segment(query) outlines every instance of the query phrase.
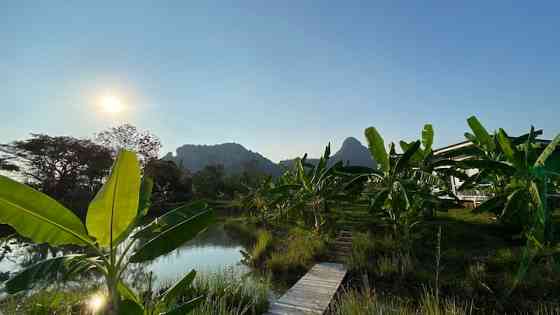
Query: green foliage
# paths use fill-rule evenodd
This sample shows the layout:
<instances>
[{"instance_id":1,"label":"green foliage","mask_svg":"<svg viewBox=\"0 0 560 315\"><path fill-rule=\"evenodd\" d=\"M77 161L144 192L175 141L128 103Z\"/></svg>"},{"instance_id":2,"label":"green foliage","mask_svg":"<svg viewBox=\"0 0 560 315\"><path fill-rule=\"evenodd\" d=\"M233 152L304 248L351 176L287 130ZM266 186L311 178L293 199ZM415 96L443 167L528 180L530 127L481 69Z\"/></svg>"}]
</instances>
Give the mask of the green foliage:
<instances>
[{"instance_id":1,"label":"green foliage","mask_svg":"<svg viewBox=\"0 0 560 315\"><path fill-rule=\"evenodd\" d=\"M310 232L299 228L295 228L291 230L278 251L273 252L267 262L267 266L274 276L291 276L293 277L306 272L326 250L326 245L324 239L316 233Z\"/></svg>"},{"instance_id":2,"label":"green foliage","mask_svg":"<svg viewBox=\"0 0 560 315\"><path fill-rule=\"evenodd\" d=\"M235 271L226 269L220 272L209 274L204 274L197 276L191 286L180 292L180 301L190 300L200 296L204 297L194 309L192 314L233 314L237 315L246 314L262 314L267 310L270 285L270 281L266 279L259 280L248 277L243 277Z\"/></svg>"},{"instance_id":3,"label":"green foliage","mask_svg":"<svg viewBox=\"0 0 560 315\"><path fill-rule=\"evenodd\" d=\"M248 252L242 251L244 258L244 262L249 265L254 266L260 266L265 260L269 254L273 244L272 239L272 235L269 231L263 230L259 230L257 233L257 239L252 249Z\"/></svg>"},{"instance_id":4,"label":"green foliage","mask_svg":"<svg viewBox=\"0 0 560 315\"><path fill-rule=\"evenodd\" d=\"M127 151L122 151L117 158L110 177L90 205L86 223L88 230L72 212L54 200L31 188L0 175L0 223L9 224L16 232L29 238L35 243L46 243L53 246L64 244L73 244L86 247L85 255L67 255L46 260L33 265L21 271L5 283L8 294L31 288L38 281L52 279L54 275L64 273L69 276L89 270L96 272L104 276L110 302L107 312L117 314L121 305L123 314L131 309L141 309L136 296L122 281L123 272L131 261L142 261L152 259L167 253L193 238L214 220L212 210L203 209L193 215L176 216L173 220L163 220L168 224L159 230L152 228L157 222L148 226L152 238L147 240L133 235L147 211L151 185L149 179L141 186L139 164L134 153ZM144 242L127 261L129 252L138 239ZM144 229L140 229L143 235L147 234ZM183 285L193 280L181 282ZM180 305L176 307L188 307Z\"/></svg>"},{"instance_id":5,"label":"green foliage","mask_svg":"<svg viewBox=\"0 0 560 315\"><path fill-rule=\"evenodd\" d=\"M50 136L42 134L32 134L30 139L23 140L0 146L0 151L5 151L9 155L0 158L0 169L7 169L17 176L26 180L35 188L55 199L75 212L80 218L84 219L87 206L92 197L92 193L99 189L113 162L113 158L110 149L87 140L61 136Z\"/></svg>"}]
</instances>

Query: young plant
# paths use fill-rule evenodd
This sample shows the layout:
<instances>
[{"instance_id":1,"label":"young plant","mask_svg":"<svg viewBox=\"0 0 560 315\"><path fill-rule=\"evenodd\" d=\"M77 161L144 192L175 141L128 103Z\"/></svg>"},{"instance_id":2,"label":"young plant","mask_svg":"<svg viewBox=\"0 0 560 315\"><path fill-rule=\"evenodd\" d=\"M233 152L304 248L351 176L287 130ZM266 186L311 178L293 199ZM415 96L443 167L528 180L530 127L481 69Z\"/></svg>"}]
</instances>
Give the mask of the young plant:
<instances>
[{"instance_id":1,"label":"young plant","mask_svg":"<svg viewBox=\"0 0 560 315\"><path fill-rule=\"evenodd\" d=\"M214 219L213 211L203 204L186 205L171 211L143 227L139 224L148 212L152 183L149 178L141 179L139 162L134 152L123 150L118 154L109 178L89 205L85 226L74 213L55 200L42 193L8 178L0 175L0 223L8 224L21 235L38 244L46 243L52 246L75 245L83 247L83 253L50 258L33 265L18 273L5 283L6 291L11 294L28 289L41 280L53 279L53 275L63 272L67 276L77 275L85 271L94 271L104 276L109 302L107 308L109 314L143 314L144 310L137 296L123 281L123 276L129 263L138 263L148 261L172 251L204 230ZM170 306L177 297L174 293L191 282L195 273L190 273L162 296L161 302ZM180 305L167 313L173 314L193 307L195 300Z\"/></svg>"}]
</instances>

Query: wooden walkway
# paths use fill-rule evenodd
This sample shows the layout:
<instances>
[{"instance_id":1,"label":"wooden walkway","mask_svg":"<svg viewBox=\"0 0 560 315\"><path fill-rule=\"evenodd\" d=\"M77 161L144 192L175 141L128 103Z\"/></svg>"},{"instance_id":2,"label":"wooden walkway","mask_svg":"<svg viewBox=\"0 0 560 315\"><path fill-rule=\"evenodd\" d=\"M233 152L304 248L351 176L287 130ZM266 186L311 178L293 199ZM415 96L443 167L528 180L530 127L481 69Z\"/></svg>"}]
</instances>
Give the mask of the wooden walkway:
<instances>
[{"instance_id":1,"label":"wooden walkway","mask_svg":"<svg viewBox=\"0 0 560 315\"><path fill-rule=\"evenodd\" d=\"M345 277L347 271L343 264L336 263L318 263L279 299L270 306L269 311L264 315L289 315L312 314L324 314Z\"/></svg>"}]
</instances>

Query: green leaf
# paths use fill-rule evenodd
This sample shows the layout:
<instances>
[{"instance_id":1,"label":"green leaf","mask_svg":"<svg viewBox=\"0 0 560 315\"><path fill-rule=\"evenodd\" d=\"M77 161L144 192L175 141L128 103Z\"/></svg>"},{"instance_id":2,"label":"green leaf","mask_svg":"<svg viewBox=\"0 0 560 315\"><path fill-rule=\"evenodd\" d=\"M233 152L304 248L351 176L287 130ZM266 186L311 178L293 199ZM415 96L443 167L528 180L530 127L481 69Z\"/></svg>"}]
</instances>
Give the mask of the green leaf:
<instances>
[{"instance_id":1,"label":"green leaf","mask_svg":"<svg viewBox=\"0 0 560 315\"><path fill-rule=\"evenodd\" d=\"M204 300L204 296L201 296L190 300L171 310L163 313L160 313L160 315L184 315L189 313Z\"/></svg>"},{"instance_id":2,"label":"green leaf","mask_svg":"<svg viewBox=\"0 0 560 315\"><path fill-rule=\"evenodd\" d=\"M525 190L523 189L517 189L507 196L507 200L504 206L500 216L504 216L512 212L519 210L523 199L525 196ZM525 208L527 206L526 202L525 204Z\"/></svg>"},{"instance_id":3,"label":"green leaf","mask_svg":"<svg viewBox=\"0 0 560 315\"><path fill-rule=\"evenodd\" d=\"M9 294L13 294L25 290L32 288L34 284L36 284L41 281L49 281L56 280L57 276L65 271L68 264L73 260L82 258L85 255L66 255L68 256L63 256L47 259L32 265L19 272L12 278L5 282L5 286L6 290Z\"/></svg>"},{"instance_id":4,"label":"green leaf","mask_svg":"<svg viewBox=\"0 0 560 315\"><path fill-rule=\"evenodd\" d=\"M389 162L389 158L387 152L385 148L384 140L383 139L378 132L374 127L370 127L365 130L365 136L367 140L369 149L372 156L376 162L380 165L382 170L388 172L390 168Z\"/></svg>"},{"instance_id":5,"label":"green leaf","mask_svg":"<svg viewBox=\"0 0 560 315\"><path fill-rule=\"evenodd\" d=\"M143 315L144 313L144 308L138 301L128 300L130 299L126 299L122 301L121 301L119 305L119 315Z\"/></svg>"},{"instance_id":6,"label":"green leaf","mask_svg":"<svg viewBox=\"0 0 560 315\"><path fill-rule=\"evenodd\" d=\"M487 160L463 160L461 161L457 161L456 164L459 168L466 169L471 169L486 170L490 171L494 173L499 173L507 175L513 175L516 170L510 165L504 162L499 161Z\"/></svg>"},{"instance_id":7,"label":"green leaf","mask_svg":"<svg viewBox=\"0 0 560 315\"><path fill-rule=\"evenodd\" d=\"M122 280L117 283L117 290L122 300L130 300L135 302L139 302L139 300L137 296L131 288L129 287L128 287Z\"/></svg>"},{"instance_id":8,"label":"green leaf","mask_svg":"<svg viewBox=\"0 0 560 315\"><path fill-rule=\"evenodd\" d=\"M154 182L152 178L148 177L144 177L141 184L140 189L139 198L139 202L138 217L142 218L146 215L151 205L151 198Z\"/></svg>"},{"instance_id":9,"label":"green leaf","mask_svg":"<svg viewBox=\"0 0 560 315\"><path fill-rule=\"evenodd\" d=\"M492 138L485 128L482 125L475 116L472 116L467 119L467 121L471 129L475 135L481 145L485 147L488 151L494 151L495 149L495 144Z\"/></svg>"},{"instance_id":10,"label":"green leaf","mask_svg":"<svg viewBox=\"0 0 560 315\"><path fill-rule=\"evenodd\" d=\"M177 299L181 294L183 292L190 287L196 275L196 271L193 270L187 274L164 293L161 299L162 302L168 305Z\"/></svg>"},{"instance_id":11,"label":"green leaf","mask_svg":"<svg viewBox=\"0 0 560 315\"><path fill-rule=\"evenodd\" d=\"M553 139L551 143L549 143L542 153L540 155L535 163L535 167L536 166L544 167L547 160L554 152L556 148L560 142L560 134Z\"/></svg>"},{"instance_id":12,"label":"green leaf","mask_svg":"<svg viewBox=\"0 0 560 315\"><path fill-rule=\"evenodd\" d=\"M213 210L207 210L177 224L156 235L153 239L144 244L131 256L130 261L133 262L140 262L147 261L168 253L174 250L206 229L208 225L214 221L215 216Z\"/></svg>"},{"instance_id":13,"label":"green leaf","mask_svg":"<svg viewBox=\"0 0 560 315\"><path fill-rule=\"evenodd\" d=\"M415 141L409 148L398 160L395 170L397 173L402 171L406 169L412 156L417 152L420 147L420 141Z\"/></svg>"},{"instance_id":14,"label":"green leaf","mask_svg":"<svg viewBox=\"0 0 560 315\"><path fill-rule=\"evenodd\" d=\"M540 226L544 226L545 222L545 219L546 215L543 201L541 198L540 191L535 182L531 181L529 185L529 193L531 197L532 201L536 208L536 219L537 219Z\"/></svg>"},{"instance_id":15,"label":"green leaf","mask_svg":"<svg viewBox=\"0 0 560 315\"><path fill-rule=\"evenodd\" d=\"M53 246L70 244L81 245L93 244L84 226L80 220L75 214L53 199L48 196L29 187L6 177L0 175L0 223L7 224L13 228L21 235L30 239L36 243L47 243Z\"/></svg>"},{"instance_id":16,"label":"green leaf","mask_svg":"<svg viewBox=\"0 0 560 315\"><path fill-rule=\"evenodd\" d=\"M490 212L495 213L499 213L499 210L504 208L502 208L506 202L507 198L507 196L499 195L485 201L475 208L473 210L474 213Z\"/></svg>"},{"instance_id":17,"label":"green leaf","mask_svg":"<svg viewBox=\"0 0 560 315\"><path fill-rule=\"evenodd\" d=\"M425 153L431 152L433 143L434 135L434 133L433 128L431 124L425 124L423 129L422 132L422 145L423 143Z\"/></svg>"},{"instance_id":18,"label":"green leaf","mask_svg":"<svg viewBox=\"0 0 560 315\"><path fill-rule=\"evenodd\" d=\"M130 151L122 150L119 154L112 169L110 177L97 194L92 202L90 203L86 219L86 225L90 234L96 238L100 246L108 247L117 239L127 230L129 226L135 219L138 213L139 203L140 181L140 167L135 153Z\"/></svg>"},{"instance_id":19,"label":"green leaf","mask_svg":"<svg viewBox=\"0 0 560 315\"><path fill-rule=\"evenodd\" d=\"M160 233L161 233L181 222L192 217L197 214L208 210L208 205L201 201L195 201L179 207L168 212L152 221L142 229L133 235L133 238L138 238L147 241L151 239Z\"/></svg>"},{"instance_id":20,"label":"green leaf","mask_svg":"<svg viewBox=\"0 0 560 315\"><path fill-rule=\"evenodd\" d=\"M519 161L517 151L513 145L512 147L511 141L510 141L508 136L503 129L500 128L499 132L498 133L498 141L503 152L508 161L514 165L518 167L522 165L521 161Z\"/></svg>"}]
</instances>

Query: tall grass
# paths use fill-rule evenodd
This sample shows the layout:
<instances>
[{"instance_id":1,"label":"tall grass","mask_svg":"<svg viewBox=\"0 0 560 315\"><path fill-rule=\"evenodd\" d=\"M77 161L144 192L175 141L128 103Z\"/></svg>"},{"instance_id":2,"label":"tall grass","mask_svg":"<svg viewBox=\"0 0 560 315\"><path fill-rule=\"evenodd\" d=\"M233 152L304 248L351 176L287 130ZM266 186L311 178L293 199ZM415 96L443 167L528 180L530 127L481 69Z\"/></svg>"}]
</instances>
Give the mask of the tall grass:
<instances>
[{"instance_id":1,"label":"tall grass","mask_svg":"<svg viewBox=\"0 0 560 315\"><path fill-rule=\"evenodd\" d=\"M451 299L440 300L434 292L426 290L422 296L418 304L414 304L412 301L406 300L393 296L380 296L367 286L359 290L353 289L345 292L337 298L331 307L333 315L364 315L366 314L377 315L468 315L475 314L474 306L470 303L464 304Z\"/></svg>"},{"instance_id":2,"label":"tall grass","mask_svg":"<svg viewBox=\"0 0 560 315\"><path fill-rule=\"evenodd\" d=\"M308 270L315 262L316 258L324 254L326 249L326 245L324 239L319 235L315 233L298 228L290 229L288 236L284 241L281 247L278 251L273 252L267 262L267 266L274 275L283 275L285 276L289 274L293 277L297 277Z\"/></svg>"},{"instance_id":3,"label":"tall grass","mask_svg":"<svg viewBox=\"0 0 560 315\"><path fill-rule=\"evenodd\" d=\"M204 301L198 306L193 314L259 314L263 313L267 310L270 285L270 281L268 278L256 279L244 276L232 269L224 269L223 271L209 274L201 274L197 275L193 283L192 287L186 290L182 294L182 299L186 301L196 297L203 296L205 297Z\"/></svg>"},{"instance_id":4,"label":"tall grass","mask_svg":"<svg viewBox=\"0 0 560 315\"><path fill-rule=\"evenodd\" d=\"M256 242L249 252L242 251L244 258L244 262L249 265L255 267L260 266L264 262L272 248L273 243L272 235L269 231L263 230L259 230Z\"/></svg>"}]
</instances>

